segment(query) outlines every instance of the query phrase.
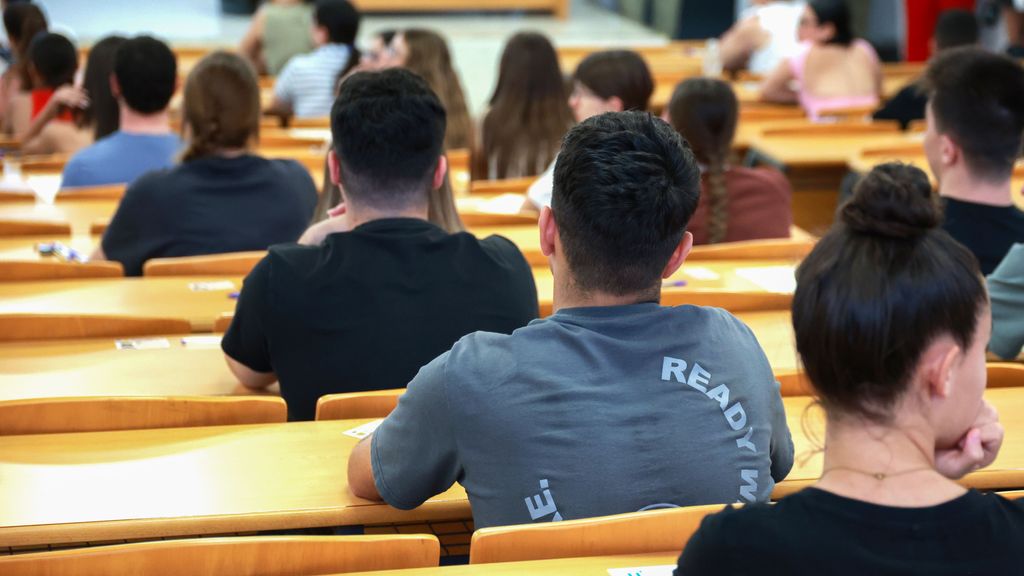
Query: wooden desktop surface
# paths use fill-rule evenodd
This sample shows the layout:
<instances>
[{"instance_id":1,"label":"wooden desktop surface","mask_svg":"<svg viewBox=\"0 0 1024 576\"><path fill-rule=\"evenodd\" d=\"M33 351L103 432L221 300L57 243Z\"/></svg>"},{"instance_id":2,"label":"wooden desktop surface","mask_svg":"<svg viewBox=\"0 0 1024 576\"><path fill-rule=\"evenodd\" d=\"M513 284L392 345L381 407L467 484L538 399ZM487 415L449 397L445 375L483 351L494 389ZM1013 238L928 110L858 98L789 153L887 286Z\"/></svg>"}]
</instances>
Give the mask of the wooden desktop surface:
<instances>
[{"instance_id":1,"label":"wooden desktop surface","mask_svg":"<svg viewBox=\"0 0 1024 576\"><path fill-rule=\"evenodd\" d=\"M95 221L108 219L113 216L119 201L115 200L58 200L55 204L38 203L29 201L23 202L6 202L0 203L0 219L22 219L59 220L69 222L72 228L72 233L78 235L88 235L90 226Z\"/></svg>"},{"instance_id":2,"label":"wooden desktop surface","mask_svg":"<svg viewBox=\"0 0 1024 576\"><path fill-rule=\"evenodd\" d=\"M527 575L554 576L574 575L585 576L608 576L610 569L638 568L656 566L676 565L682 550L672 550L659 553L628 555L568 558L533 561L464 565L387 571L347 573L347 576L462 576L466 575L497 576ZM640 576L640 572L634 572L634 576Z\"/></svg>"},{"instance_id":3,"label":"wooden desktop surface","mask_svg":"<svg viewBox=\"0 0 1024 576\"><path fill-rule=\"evenodd\" d=\"M0 283L0 313L69 314L104 314L187 319L195 332L210 332L216 319L224 312L234 312L235 300L228 295L241 289L242 281L240 277L162 277L43 281ZM191 283L222 282L226 280L232 283L234 287L204 291L196 291L189 287Z\"/></svg>"},{"instance_id":4,"label":"wooden desktop surface","mask_svg":"<svg viewBox=\"0 0 1024 576\"><path fill-rule=\"evenodd\" d=\"M842 167L847 165L850 159L856 156L864 149L902 146L919 144L924 140L921 134L907 134L896 132L892 133L862 134L854 135L849 134L801 136L785 136L757 134L750 138L751 147L790 168Z\"/></svg>"},{"instance_id":5,"label":"wooden desktop surface","mask_svg":"<svg viewBox=\"0 0 1024 576\"><path fill-rule=\"evenodd\" d=\"M0 452L0 547L311 527L468 518L472 514L464 490L458 484L413 511L402 511L354 497L347 487L347 459L357 440L342 433L369 420L351 420L254 425L4 437ZM1007 490L1024 487L1024 389L1004 388L985 392L1000 412L1007 438L994 465L966 476L963 484L977 488ZM821 474L822 456L816 451L823 437L822 415L807 397L784 398L788 424L794 439L796 463L788 478L777 486L772 497L781 497L812 483Z\"/></svg>"}]
</instances>

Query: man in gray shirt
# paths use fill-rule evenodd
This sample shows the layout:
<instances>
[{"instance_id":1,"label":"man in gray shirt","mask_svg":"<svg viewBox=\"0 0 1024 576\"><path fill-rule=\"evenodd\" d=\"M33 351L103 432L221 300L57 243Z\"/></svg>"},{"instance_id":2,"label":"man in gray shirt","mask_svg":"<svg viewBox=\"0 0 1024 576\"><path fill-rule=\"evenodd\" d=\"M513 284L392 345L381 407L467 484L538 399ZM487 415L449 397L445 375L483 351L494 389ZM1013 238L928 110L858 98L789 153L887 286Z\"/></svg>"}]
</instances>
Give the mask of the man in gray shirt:
<instances>
[{"instance_id":1,"label":"man in gray shirt","mask_svg":"<svg viewBox=\"0 0 1024 576\"><path fill-rule=\"evenodd\" d=\"M793 450L779 391L766 358L750 329L724 310L689 306L660 307L661 282L681 266L692 245L692 235L684 229L698 203L700 172L690 148L669 125L643 112L605 113L582 123L567 134L555 168L553 206L542 210L539 224L543 248L555 278L554 314L507 335L479 332L466 336L419 372L393 412L372 435L355 447L349 461L349 486L358 497L383 500L396 508L411 509L459 481L467 490L477 527L582 518L664 507L765 500L792 465Z\"/></svg>"}]
</instances>

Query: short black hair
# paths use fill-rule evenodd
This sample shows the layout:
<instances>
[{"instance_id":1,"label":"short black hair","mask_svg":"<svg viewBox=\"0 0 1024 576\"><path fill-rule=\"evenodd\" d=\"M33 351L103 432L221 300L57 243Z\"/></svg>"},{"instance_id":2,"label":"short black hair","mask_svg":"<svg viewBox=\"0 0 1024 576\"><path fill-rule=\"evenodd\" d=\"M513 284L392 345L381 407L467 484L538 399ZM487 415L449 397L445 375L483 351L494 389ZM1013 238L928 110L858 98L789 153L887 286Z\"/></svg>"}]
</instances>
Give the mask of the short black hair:
<instances>
[{"instance_id":1,"label":"short black hair","mask_svg":"<svg viewBox=\"0 0 1024 576\"><path fill-rule=\"evenodd\" d=\"M39 75L46 87L53 88L72 83L78 67L78 53L71 41L62 35L54 33L45 33L37 36L29 46L29 60Z\"/></svg>"},{"instance_id":2,"label":"short black hair","mask_svg":"<svg viewBox=\"0 0 1024 576\"><path fill-rule=\"evenodd\" d=\"M980 177L993 181L1001 181L1010 177L1015 162L1020 154L1024 129L1024 68L1014 60L976 47L962 47L944 51L935 57L926 71L923 84L938 131L948 135L961 148L968 167Z\"/></svg>"},{"instance_id":3,"label":"short black hair","mask_svg":"<svg viewBox=\"0 0 1024 576\"><path fill-rule=\"evenodd\" d=\"M591 54L581 61L574 74L574 79L605 100L616 96L623 102L623 110L647 110L650 98L654 90L654 82L647 64L638 53L627 50L611 50Z\"/></svg>"},{"instance_id":4,"label":"short black hair","mask_svg":"<svg viewBox=\"0 0 1024 576\"><path fill-rule=\"evenodd\" d=\"M698 203L700 188L700 170L690 147L669 124L645 112L630 111L597 115L574 127L565 137L556 162L551 208L574 283L585 292L598 291L618 296L660 290L661 273L681 239Z\"/></svg>"},{"instance_id":5,"label":"short black hair","mask_svg":"<svg viewBox=\"0 0 1024 576\"><path fill-rule=\"evenodd\" d=\"M347 196L367 205L382 207L397 207L426 201L435 166L442 153L446 126L446 113L437 96L421 78L404 69L391 69L378 72L359 72L349 77L342 83L331 113L331 125L334 149L341 165L341 183Z\"/></svg>"},{"instance_id":6,"label":"short black hair","mask_svg":"<svg viewBox=\"0 0 1024 576\"><path fill-rule=\"evenodd\" d=\"M330 43L339 44L353 45L358 34L361 16L359 11L347 0L317 0L314 11L314 18L317 25L326 28Z\"/></svg>"},{"instance_id":7,"label":"short black hair","mask_svg":"<svg viewBox=\"0 0 1024 576\"><path fill-rule=\"evenodd\" d=\"M819 25L832 24L835 30L834 36L827 43L848 46L854 38L851 15L846 0L812 0L807 4L817 17Z\"/></svg>"},{"instance_id":8,"label":"short black hair","mask_svg":"<svg viewBox=\"0 0 1024 576\"><path fill-rule=\"evenodd\" d=\"M876 167L858 183L852 199L841 208L837 224L822 238L796 271L797 286L792 303L792 318L797 348L806 372L822 404L831 415L854 415L884 422L908 388L913 372L926 348L939 336L949 335L965 350L975 339L980 311L989 302L978 262L972 253L941 228L942 214L926 173L916 167L890 162Z\"/></svg>"},{"instance_id":9,"label":"short black hair","mask_svg":"<svg viewBox=\"0 0 1024 576\"><path fill-rule=\"evenodd\" d=\"M114 73L127 106L133 110L143 114L151 114L166 109L174 93L177 76L177 65L174 53L164 42L149 36L138 36L124 42L117 51L114 68Z\"/></svg>"},{"instance_id":10,"label":"short black hair","mask_svg":"<svg viewBox=\"0 0 1024 576\"><path fill-rule=\"evenodd\" d=\"M979 28L977 18L973 12L961 9L951 9L941 13L937 20L933 37L935 41L937 50L943 50L957 47L977 44L979 40Z\"/></svg>"}]
</instances>

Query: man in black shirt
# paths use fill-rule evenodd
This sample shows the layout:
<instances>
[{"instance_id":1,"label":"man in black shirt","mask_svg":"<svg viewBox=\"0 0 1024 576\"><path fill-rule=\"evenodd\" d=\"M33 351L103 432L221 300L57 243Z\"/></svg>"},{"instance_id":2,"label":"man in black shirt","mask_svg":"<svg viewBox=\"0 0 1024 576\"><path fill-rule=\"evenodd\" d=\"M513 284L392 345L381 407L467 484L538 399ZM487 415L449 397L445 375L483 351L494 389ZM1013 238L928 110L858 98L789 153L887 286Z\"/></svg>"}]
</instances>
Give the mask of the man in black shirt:
<instances>
[{"instance_id":1,"label":"man in black shirt","mask_svg":"<svg viewBox=\"0 0 1024 576\"><path fill-rule=\"evenodd\" d=\"M988 53L978 48L958 48L943 53L932 62L925 75L925 87L929 98L926 115L927 125L924 146L929 164L939 183L939 191L945 206L945 230L975 253L985 275L991 274L1015 242L1024 242L1024 212L1015 207L1012 200L1011 179L1024 134L1024 69L1016 62L1006 57Z\"/></svg>"},{"instance_id":2,"label":"man in black shirt","mask_svg":"<svg viewBox=\"0 0 1024 576\"><path fill-rule=\"evenodd\" d=\"M324 242L316 246L276 245L246 278L233 321L221 344L231 368L245 386L261 389L278 380L292 420L313 419L318 397L331 393L404 387L424 364L448 349L462 336L478 330L509 333L538 316L537 293L529 266L517 248L501 236L479 240L467 233L450 234L427 221L429 191L441 186L447 166L442 151L447 116L438 98L420 78L402 69L373 73L358 73L345 81L332 111L333 146L328 157L331 181L339 185L344 205L333 211L334 217L316 227Z\"/></svg>"}]
</instances>

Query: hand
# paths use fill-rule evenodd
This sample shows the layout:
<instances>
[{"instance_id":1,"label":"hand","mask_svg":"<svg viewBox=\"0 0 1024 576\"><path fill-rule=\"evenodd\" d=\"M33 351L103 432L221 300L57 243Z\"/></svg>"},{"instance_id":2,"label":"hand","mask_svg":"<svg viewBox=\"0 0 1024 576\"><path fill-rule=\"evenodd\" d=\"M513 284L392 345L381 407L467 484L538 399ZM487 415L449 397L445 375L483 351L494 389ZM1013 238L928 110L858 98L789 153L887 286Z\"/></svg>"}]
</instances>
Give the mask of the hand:
<instances>
[{"instance_id":1,"label":"hand","mask_svg":"<svg viewBox=\"0 0 1024 576\"><path fill-rule=\"evenodd\" d=\"M83 109L89 105L89 100L87 92L83 88L70 85L66 85L57 89L52 97L53 102L70 108Z\"/></svg>"},{"instance_id":2,"label":"hand","mask_svg":"<svg viewBox=\"0 0 1024 576\"><path fill-rule=\"evenodd\" d=\"M328 218L308 228L299 239L298 243L304 245L320 245L328 235L339 232L346 232L350 230L351 226L348 219L344 217L346 213L346 208L344 202L335 207L328 210Z\"/></svg>"},{"instance_id":3,"label":"hand","mask_svg":"<svg viewBox=\"0 0 1024 576\"><path fill-rule=\"evenodd\" d=\"M997 411L987 400L983 400L982 409L973 425L953 448L937 450L935 464L938 471L945 476L952 479L958 479L970 472L987 466L994 461L1002 444L1004 433L1003 427L999 422Z\"/></svg>"}]
</instances>

